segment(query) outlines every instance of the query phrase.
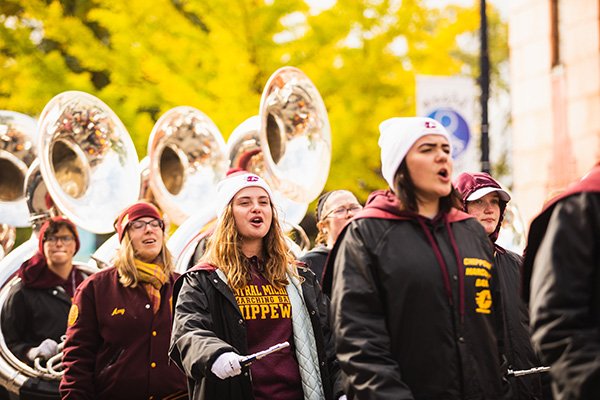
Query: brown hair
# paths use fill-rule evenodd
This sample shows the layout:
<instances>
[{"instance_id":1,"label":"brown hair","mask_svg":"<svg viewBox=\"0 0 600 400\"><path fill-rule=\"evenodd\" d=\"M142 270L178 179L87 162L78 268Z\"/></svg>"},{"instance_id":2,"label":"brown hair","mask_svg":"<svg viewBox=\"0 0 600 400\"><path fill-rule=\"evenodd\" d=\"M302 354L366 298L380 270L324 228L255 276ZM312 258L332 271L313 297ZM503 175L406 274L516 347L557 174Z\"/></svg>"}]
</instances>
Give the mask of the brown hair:
<instances>
[{"instance_id":1,"label":"brown hair","mask_svg":"<svg viewBox=\"0 0 600 400\"><path fill-rule=\"evenodd\" d=\"M78 234L70 223L63 221L56 221L50 220L49 224L47 228L44 232L43 242L44 242L51 236L55 234L63 227L67 228L72 234L75 239L78 239Z\"/></svg>"},{"instance_id":2,"label":"brown hair","mask_svg":"<svg viewBox=\"0 0 600 400\"><path fill-rule=\"evenodd\" d=\"M213 233L208 240L206 250L201 260L215 265L226 274L230 288L240 289L246 286L251 280L250 272L247 266L247 259L241 249L242 239L236 227L233 215L232 201L230 201L218 222ZM275 288L282 288L288 284L287 273L301 280L296 269L296 262L287 245L285 237L278 220L277 212L272 203L270 203L273 216L269 230L263 239L264 270L263 275Z\"/></svg>"},{"instance_id":3,"label":"brown hair","mask_svg":"<svg viewBox=\"0 0 600 400\"><path fill-rule=\"evenodd\" d=\"M115 256L114 265L119 274L119 281L125 287L136 287L139 281L139 274L135 266L135 253L128 231L126 230L120 245ZM171 254L170 253L166 246L166 234L163 234L162 248L160 254L161 258L161 262L157 263L168 276L174 271L174 266Z\"/></svg>"},{"instance_id":4,"label":"brown hair","mask_svg":"<svg viewBox=\"0 0 600 400\"><path fill-rule=\"evenodd\" d=\"M400 202L403 210L410 211L416 213L418 212L418 207L416 193L416 189L409 172L405 158L396 172L394 179L394 191ZM448 213L452 207L462 211L462 202L460 196L453 185L451 191L447 196L439 198L439 211L441 212Z\"/></svg>"}]
</instances>

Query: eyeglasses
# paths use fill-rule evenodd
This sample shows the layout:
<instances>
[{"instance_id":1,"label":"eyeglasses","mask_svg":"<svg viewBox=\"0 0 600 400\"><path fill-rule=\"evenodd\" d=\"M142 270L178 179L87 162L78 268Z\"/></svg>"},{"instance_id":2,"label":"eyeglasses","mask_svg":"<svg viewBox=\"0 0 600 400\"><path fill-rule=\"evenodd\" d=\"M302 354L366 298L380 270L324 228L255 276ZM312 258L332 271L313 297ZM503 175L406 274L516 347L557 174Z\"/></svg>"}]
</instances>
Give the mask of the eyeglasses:
<instances>
[{"instance_id":1,"label":"eyeglasses","mask_svg":"<svg viewBox=\"0 0 600 400\"><path fill-rule=\"evenodd\" d=\"M341 206L331 211L325 215L322 219L324 219L328 218L332 216L336 218L342 218L348 215L349 212L355 213L359 211L363 208L361 205L357 204L351 204L353 205L345 206Z\"/></svg>"},{"instance_id":2,"label":"eyeglasses","mask_svg":"<svg viewBox=\"0 0 600 400\"><path fill-rule=\"evenodd\" d=\"M56 244L60 241L64 244L69 244L75 240L76 239L72 236L67 235L65 236L50 236L45 239L45 242L50 242L48 243Z\"/></svg>"},{"instance_id":3,"label":"eyeglasses","mask_svg":"<svg viewBox=\"0 0 600 400\"><path fill-rule=\"evenodd\" d=\"M149 225L152 229L156 229L158 228L163 229L164 226L163 221L157 219L153 219L149 221L146 221L138 220L132 221L129 225L129 227L133 230L145 230L147 225Z\"/></svg>"}]
</instances>

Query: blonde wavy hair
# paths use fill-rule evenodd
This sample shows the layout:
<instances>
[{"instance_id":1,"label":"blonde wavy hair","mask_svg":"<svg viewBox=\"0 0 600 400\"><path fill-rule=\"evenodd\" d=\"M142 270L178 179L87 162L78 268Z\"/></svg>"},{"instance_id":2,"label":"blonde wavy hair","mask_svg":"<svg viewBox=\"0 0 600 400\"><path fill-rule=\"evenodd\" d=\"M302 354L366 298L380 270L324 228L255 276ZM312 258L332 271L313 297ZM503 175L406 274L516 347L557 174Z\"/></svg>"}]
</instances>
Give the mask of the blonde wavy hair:
<instances>
[{"instance_id":1,"label":"blonde wavy hair","mask_svg":"<svg viewBox=\"0 0 600 400\"><path fill-rule=\"evenodd\" d=\"M135 253L128 231L126 231L123 237L121 244L117 250L114 261L114 265L119 274L119 282L125 287L130 287L135 288L139 282L139 274L135 266ZM161 266L163 271L169 276L174 270L174 265L171 254L166 246L166 242L167 238L166 233L163 233L163 238L162 247L160 255L160 260L157 264Z\"/></svg>"},{"instance_id":2,"label":"blonde wavy hair","mask_svg":"<svg viewBox=\"0 0 600 400\"><path fill-rule=\"evenodd\" d=\"M208 238L206 250L201 260L216 266L224 272L227 277L229 286L235 289L242 289L252 280L247 260L241 249L242 239L236 227L233 212L232 200L231 200L216 225L214 233ZM297 262L290 251L278 220L278 216L275 208L271 202L272 222L268 232L263 239L264 270L262 275L275 287L280 289L289 284L287 272L302 282L302 278L298 275Z\"/></svg>"}]
</instances>

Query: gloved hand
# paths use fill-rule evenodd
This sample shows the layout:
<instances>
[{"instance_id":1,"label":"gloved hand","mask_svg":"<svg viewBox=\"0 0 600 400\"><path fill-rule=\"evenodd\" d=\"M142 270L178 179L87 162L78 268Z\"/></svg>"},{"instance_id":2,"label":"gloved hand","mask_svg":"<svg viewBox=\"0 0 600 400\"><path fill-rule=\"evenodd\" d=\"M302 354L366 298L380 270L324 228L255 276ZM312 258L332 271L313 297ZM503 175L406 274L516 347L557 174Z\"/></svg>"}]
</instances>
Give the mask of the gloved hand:
<instances>
[{"instance_id":1,"label":"gloved hand","mask_svg":"<svg viewBox=\"0 0 600 400\"><path fill-rule=\"evenodd\" d=\"M345 395L341 395L338 400L347 400L347 396L344 394Z\"/></svg>"},{"instance_id":2,"label":"gloved hand","mask_svg":"<svg viewBox=\"0 0 600 400\"><path fill-rule=\"evenodd\" d=\"M233 352L227 352L220 355L214 362L211 368L211 372L221 379L229 378L240 374L242 369L239 362L242 357L240 355Z\"/></svg>"},{"instance_id":3,"label":"gloved hand","mask_svg":"<svg viewBox=\"0 0 600 400\"><path fill-rule=\"evenodd\" d=\"M58 353L58 346L57 342L50 338L48 338L43 341L36 347L31 348L27 353L27 357L32 361L39 357L46 360Z\"/></svg>"}]
</instances>

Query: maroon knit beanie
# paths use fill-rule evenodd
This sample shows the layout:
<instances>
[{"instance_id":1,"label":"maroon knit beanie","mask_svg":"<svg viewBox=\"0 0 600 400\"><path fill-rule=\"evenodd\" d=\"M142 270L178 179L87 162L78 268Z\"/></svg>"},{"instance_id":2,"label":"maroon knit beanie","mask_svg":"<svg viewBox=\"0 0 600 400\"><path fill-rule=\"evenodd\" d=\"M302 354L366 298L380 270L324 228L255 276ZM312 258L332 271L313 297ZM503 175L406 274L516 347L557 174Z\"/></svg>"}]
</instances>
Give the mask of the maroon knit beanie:
<instances>
[{"instance_id":1,"label":"maroon knit beanie","mask_svg":"<svg viewBox=\"0 0 600 400\"><path fill-rule=\"evenodd\" d=\"M126 230L130 222L134 221L141 218L146 217L154 218L162 221L162 218L157 208L153 204L141 201L130 206L123 211L121 213L117 218L114 225L118 234L119 242L121 242L124 236Z\"/></svg>"}]
</instances>

